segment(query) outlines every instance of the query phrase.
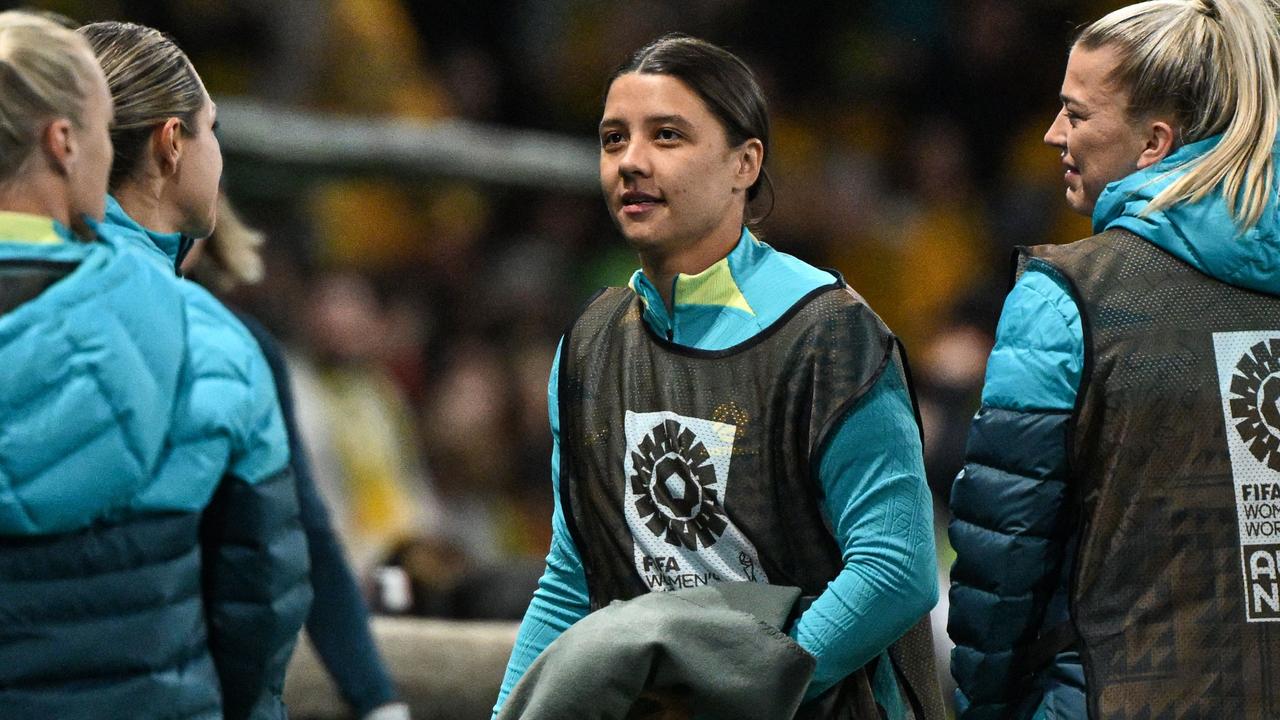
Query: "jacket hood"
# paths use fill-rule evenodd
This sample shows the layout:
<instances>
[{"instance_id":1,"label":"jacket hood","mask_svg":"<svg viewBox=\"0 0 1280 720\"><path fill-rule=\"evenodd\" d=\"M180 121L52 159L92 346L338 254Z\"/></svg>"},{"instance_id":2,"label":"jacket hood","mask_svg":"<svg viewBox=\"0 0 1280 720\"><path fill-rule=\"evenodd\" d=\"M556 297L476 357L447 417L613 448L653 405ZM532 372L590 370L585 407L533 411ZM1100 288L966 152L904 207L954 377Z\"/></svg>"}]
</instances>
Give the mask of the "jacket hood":
<instances>
[{"instance_id":1,"label":"jacket hood","mask_svg":"<svg viewBox=\"0 0 1280 720\"><path fill-rule=\"evenodd\" d=\"M0 264L64 262L75 268L33 299L0 316L0 427L0 534L31 535L73 531L127 509L134 497L150 480L159 463L179 395L179 377L184 365L184 327L182 304L174 280L139 254L102 243L17 244L0 241Z\"/></svg>"},{"instance_id":2,"label":"jacket hood","mask_svg":"<svg viewBox=\"0 0 1280 720\"><path fill-rule=\"evenodd\" d=\"M1108 185L1099 198L1093 216L1094 233L1113 228L1125 229L1153 243L1212 277L1232 285L1272 295L1280 295L1280 238L1278 224L1277 184L1273 184L1267 204L1258 223L1243 233L1233 217L1221 188L1196 203L1179 203L1160 211L1144 215L1143 211L1155 196L1185 172L1186 165L1215 147L1221 138L1216 136L1183 147L1161 162ZM1275 143L1272 150L1276 165L1280 169L1280 143Z\"/></svg>"}]
</instances>

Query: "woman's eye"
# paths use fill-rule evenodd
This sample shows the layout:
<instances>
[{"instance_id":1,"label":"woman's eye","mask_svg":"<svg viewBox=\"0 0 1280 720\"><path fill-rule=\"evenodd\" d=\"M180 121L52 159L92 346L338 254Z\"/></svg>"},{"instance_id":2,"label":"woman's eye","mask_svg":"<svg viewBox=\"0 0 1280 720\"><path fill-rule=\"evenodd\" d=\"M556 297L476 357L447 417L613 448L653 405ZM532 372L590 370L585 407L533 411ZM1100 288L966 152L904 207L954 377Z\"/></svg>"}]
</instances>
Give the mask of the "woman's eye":
<instances>
[{"instance_id":1,"label":"woman's eye","mask_svg":"<svg viewBox=\"0 0 1280 720\"><path fill-rule=\"evenodd\" d=\"M614 131L616 132L608 132L601 135L601 146L607 146L614 145L622 142L622 137L621 133Z\"/></svg>"},{"instance_id":2,"label":"woman's eye","mask_svg":"<svg viewBox=\"0 0 1280 720\"><path fill-rule=\"evenodd\" d=\"M674 130L667 128L663 128L658 131L656 136L658 140L665 141L674 141L680 139L680 134Z\"/></svg>"}]
</instances>

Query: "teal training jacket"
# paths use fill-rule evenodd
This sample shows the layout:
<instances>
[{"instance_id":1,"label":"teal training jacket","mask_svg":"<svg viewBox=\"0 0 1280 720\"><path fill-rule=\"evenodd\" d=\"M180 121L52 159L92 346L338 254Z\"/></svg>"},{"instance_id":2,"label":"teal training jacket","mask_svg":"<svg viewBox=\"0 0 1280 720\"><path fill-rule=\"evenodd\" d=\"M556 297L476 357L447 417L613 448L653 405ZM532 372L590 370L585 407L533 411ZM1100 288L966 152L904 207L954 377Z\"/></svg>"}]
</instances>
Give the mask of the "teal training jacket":
<instances>
[{"instance_id":1,"label":"teal training jacket","mask_svg":"<svg viewBox=\"0 0 1280 720\"><path fill-rule=\"evenodd\" d=\"M310 600L305 548L282 422L269 371L251 336L206 292L174 276L173 261L112 200L107 220L96 228L100 242L81 242L51 220L0 213L0 386L0 709L16 717L136 718L283 718L283 672Z\"/></svg>"}]
</instances>

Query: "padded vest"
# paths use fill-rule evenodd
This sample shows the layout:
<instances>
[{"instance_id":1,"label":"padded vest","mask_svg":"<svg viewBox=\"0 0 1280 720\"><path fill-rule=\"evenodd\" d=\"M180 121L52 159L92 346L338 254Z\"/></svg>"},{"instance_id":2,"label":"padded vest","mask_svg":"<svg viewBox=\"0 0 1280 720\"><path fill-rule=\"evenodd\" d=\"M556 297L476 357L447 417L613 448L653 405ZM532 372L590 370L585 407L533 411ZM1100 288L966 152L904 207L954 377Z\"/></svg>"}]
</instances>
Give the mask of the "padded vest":
<instances>
[{"instance_id":1,"label":"padded vest","mask_svg":"<svg viewBox=\"0 0 1280 720\"><path fill-rule=\"evenodd\" d=\"M1091 719L1224 718L1259 720L1280 718L1280 402L1280 299L1219 282L1130 232L1114 230L1068 245L1030 248L1022 256L1048 263L1069 282L1082 316L1086 348L1083 380L1068 442L1073 492L1078 500L1080 542L1071 584L1071 608L1085 670Z\"/></svg>"},{"instance_id":2,"label":"padded vest","mask_svg":"<svg viewBox=\"0 0 1280 720\"><path fill-rule=\"evenodd\" d=\"M581 555L593 610L640 594L731 581L747 581L799 587L805 596L818 596L843 567L839 548L821 511L816 465L834 428L885 371L902 372L896 339L878 318L842 281L811 291L776 322L746 342L724 350L706 351L675 345L657 336L643 320L643 302L629 288L609 288L594 299L564 337L559 380L561 501L568 526ZM911 705L941 709L928 640L928 617L891 651ZM878 718L866 670L859 669L809 712L815 717ZM927 676L927 683L916 688L912 679Z\"/></svg>"},{"instance_id":3,"label":"padded vest","mask_svg":"<svg viewBox=\"0 0 1280 720\"><path fill-rule=\"evenodd\" d=\"M200 514L166 512L95 525L73 533L0 538L0 617L0 718L130 717L135 718L209 718L222 716L217 674L207 645L207 621L201 590Z\"/></svg>"}]
</instances>

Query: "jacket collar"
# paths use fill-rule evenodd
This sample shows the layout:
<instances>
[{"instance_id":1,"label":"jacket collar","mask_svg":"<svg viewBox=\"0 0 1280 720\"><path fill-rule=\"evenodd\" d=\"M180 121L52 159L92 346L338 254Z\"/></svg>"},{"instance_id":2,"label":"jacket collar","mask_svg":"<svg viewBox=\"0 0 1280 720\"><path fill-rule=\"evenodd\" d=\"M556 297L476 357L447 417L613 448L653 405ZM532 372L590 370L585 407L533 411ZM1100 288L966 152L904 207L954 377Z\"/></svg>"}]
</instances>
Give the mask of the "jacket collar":
<instances>
[{"instance_id":1,"label":"jacket collar","mask_svg":"<svg viewBox=\"0 0 1280 720\"><path fill-rule=\"evenodd\" d=\"M697 274L678 274L672 281L673 310L669 314L658 290L641 269L633 274L629 286L642 300L645 306L644 319L653 331L671 341L683 344L693 344L694 338L682 337L691 329L706 326L710 317L730 311L753 319L756 314L738 281L759 266L768 250L744 226L738 242L728 255Z\"/></svg>"},{"instance_id":2,"label":"jacket collar","mask_svg":"<svg viewBox=\"0 0 1280 720\"><path fill-rule=\"evenodd\" d=\"M133 232L122 234L130 237L134 244L167 259L169 265L176 270L193 244L193 240L184 236L180 233L159 233L142 226L127 214L117 200L109 194L106 199L106 210L104 222Z\"/></svg>"},{"instance_id":3,"label":"jacket collar","mask_svg":"<svg viewBox=\"0 0 1280 720\"><path fill-rule=\"evenodd\" d=\"M0 241L36 245L48 245L75 241L75 236L62 224L48 217L23 213L0 211Z\"/></svg>"}]
</instances>

